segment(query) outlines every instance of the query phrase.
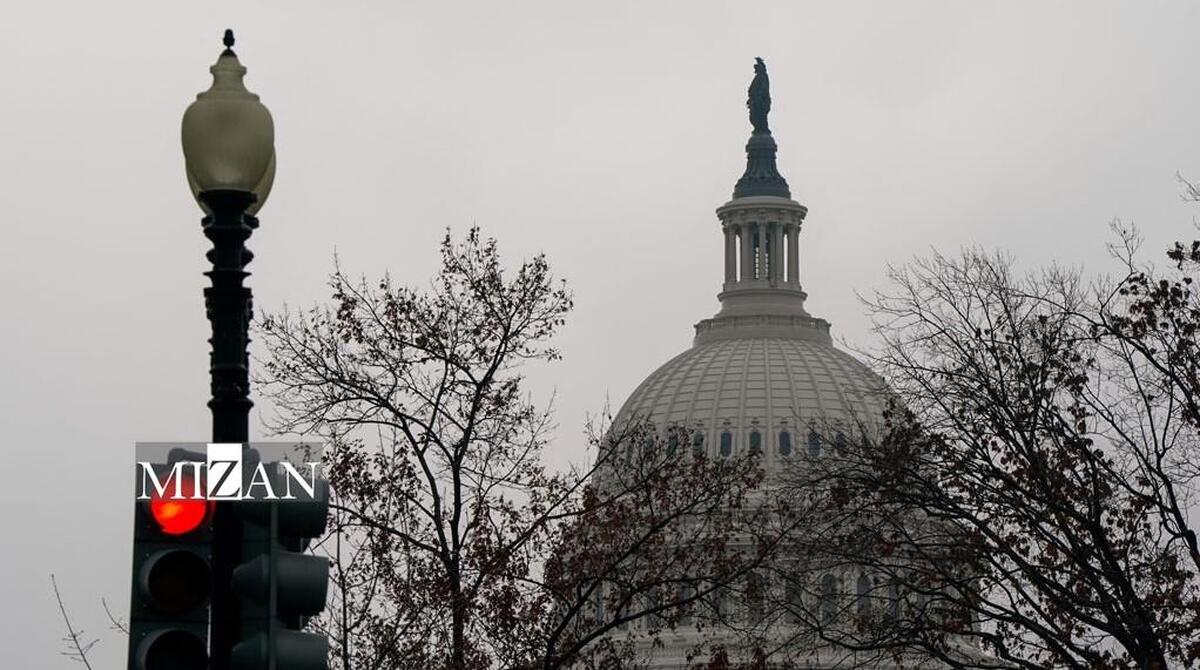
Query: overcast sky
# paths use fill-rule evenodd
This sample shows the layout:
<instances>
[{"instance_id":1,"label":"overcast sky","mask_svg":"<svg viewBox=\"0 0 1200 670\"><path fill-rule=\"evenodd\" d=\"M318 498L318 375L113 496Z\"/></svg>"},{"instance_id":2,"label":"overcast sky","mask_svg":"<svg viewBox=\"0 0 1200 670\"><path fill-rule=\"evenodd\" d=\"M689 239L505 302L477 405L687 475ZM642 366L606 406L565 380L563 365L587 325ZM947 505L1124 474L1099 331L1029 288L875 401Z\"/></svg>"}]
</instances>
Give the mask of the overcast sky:
<instances>
[{"instance_id":1,"label":"overcast sky","mask_svg":"<svg viewBox=\"0 0 1200 670\"><path fill-rule=\"evenodd\" d=\"M1027 268L1056 261L1102 272L1113 218L1137 223L1154 255L1171 239L1192 239L1198 208L1181 201L1176 171L1200 179L1199 5L1186 3L782 2L299 2L38 2L9 6L0 25L0 226L2 305L0 419L8 443L0 495L9 528L0 544L0 644L6 668L69 668L48 574L55 571L76 623L98 638L94 668L122 667L126 642L106 629L101 596L123 617L129 601L131 454L136 440L204 441L208 436L204 237L186 185L178 136L181 113L208 84L223 28L234 27L249 86L274 113L279 177L251 245L255 306L269 310L323 300L335 250L347 271L423 283L435 268L442 230L479 224L511 261L542 251L576 292L577 308L560 340L566 360L534 374L533 392L543 400L556 391L560 426L552 455L558 462L581 458L584 417L622 399L658 365L690 345L693 323L714 313L722 271L721 235L713 210L728 199L742 167L749 128L744 103L755 55L768 62L781 170L810 212L802 236L802 277L811 310L854 346L871 344L856 294L883 288L883 268L934 248L950 251L972 244L1009 249Z\"/></svg>"}]
</instances>

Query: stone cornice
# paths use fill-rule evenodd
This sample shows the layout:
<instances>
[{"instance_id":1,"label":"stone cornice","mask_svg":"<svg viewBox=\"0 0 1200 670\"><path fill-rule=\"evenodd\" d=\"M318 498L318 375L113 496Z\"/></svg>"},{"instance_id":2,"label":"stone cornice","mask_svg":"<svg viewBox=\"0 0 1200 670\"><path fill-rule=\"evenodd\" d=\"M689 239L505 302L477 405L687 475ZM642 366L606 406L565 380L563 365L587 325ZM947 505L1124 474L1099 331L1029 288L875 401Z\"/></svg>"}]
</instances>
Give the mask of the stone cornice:
<instances>
[{"instance_id":1,"label":"stone cornice","mask_svg":"<svg viewBox=\"0 0 1200 670\"><path fill-rule=\"evenodd\" d=\"M800 339L828 344L832 342L829 322L823 319L799 314L787 315L761 314L741 316L719 316L703 320L695 325L694 346L717 341L735 339L765 338Z\"/></svg>"}]
</instances>

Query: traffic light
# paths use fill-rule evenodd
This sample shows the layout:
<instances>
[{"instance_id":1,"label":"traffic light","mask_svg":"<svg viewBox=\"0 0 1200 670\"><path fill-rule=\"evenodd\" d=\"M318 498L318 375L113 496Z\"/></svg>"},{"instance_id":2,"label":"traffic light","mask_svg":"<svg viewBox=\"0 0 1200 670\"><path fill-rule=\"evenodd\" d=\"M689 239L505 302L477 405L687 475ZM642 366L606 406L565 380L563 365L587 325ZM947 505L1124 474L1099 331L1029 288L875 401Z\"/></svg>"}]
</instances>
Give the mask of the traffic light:
<instances>
[{"instance_id":1,"label":"traffic light","mask_svg":"<svg viewBox=\"0 0 1200 670\"><path fill-rule=\"evenodd\" d=\"M173 459L161 464L140 464L136 467L133 553L128 666L130 670L205 670L208 666L208 608L212 588L211 533L212 503L205 499L202 479L195 470L189 471L183 463Z\"/></svg>"},{"instance_id":2,"label":"traffic light","mask_svg":"<svg viewBox=\"0 0 1200 670\"><path fill-rule=\"evenodd\" d=\"M233 589L241 598L241 634L231 653L231 670L327 670L328 643L323 635L301 631L308 618L321 612L325 607L330 569L328 559L303 553L310 541L324 531L328 515L329 488L326 479L315 478L312 497L289 500L243 500L236 506L242 522L243 541L242 561L233 571Z\"/></svg>"}]
</instances>

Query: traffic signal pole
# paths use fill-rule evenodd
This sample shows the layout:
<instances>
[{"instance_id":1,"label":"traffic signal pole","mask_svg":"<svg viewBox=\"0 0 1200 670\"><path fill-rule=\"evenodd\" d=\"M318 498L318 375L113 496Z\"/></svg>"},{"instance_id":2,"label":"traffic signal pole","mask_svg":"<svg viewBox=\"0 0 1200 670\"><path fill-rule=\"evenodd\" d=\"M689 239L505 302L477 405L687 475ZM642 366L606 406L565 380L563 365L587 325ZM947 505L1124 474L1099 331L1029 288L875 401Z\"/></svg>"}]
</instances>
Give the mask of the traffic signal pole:
<instances>
[{"instance_id":1,"label":"traffic signal pole","mask_svg":"<svg viewBox=\"0 0 1200 670\"><path fill-rule=\"evenodd\" d=\"M269 111L243 84L246 69L235 55L233 31L225 30L224 50L211 68L213 86L198 95L182 116L181 137L189 186L206 214L201 227L213 246L208 253L210 286L204 290L207 317L211 323L210 357L212 432L211 444L235 445L239 458L207 463L254 463L254 472L268 478L267 470L286 466L278 461L259 462L259 453L249 447L250 384L248 350L252 300L246 267L254 257L245 244L259 224L254 215L269 194L275 172L274 124ZM304 619L323 610L328 578L328 561L287 549L295 542L314 537L324 528L328 505L328 483L322 485L322 496L304 501L275 502L272 494L262 501L249 497L242 488L254 482L242 476L235 491L205 492L214 501L211 530L211 600L186 614L208 613L208 661L204 670L311 670L326 667L327 646L324 637L301 631ZM135 555L135 568L159 565L143 550ZM168 662L135 670L193 670ZM158 620L161 608L146 611L149 632ZM315 494L316 483L304 489ZM194 652L195 643L183 651Z\"/></svg>"},{"instance_id":2,"label":"traffic signal pole","mask_svg":"<svg viewBox=\"0 0 1200 670\"><path fill-rule=\"evenodd\" d=\"M244 269L254 256L244 245L258 224L257 219L246 211L257 199L252 192L229 190L212 190L199 194L212 213L202 221L204 234L214 244L207 256L213 267L207 274L212 284L204 292L207 313L212 329L210 362L211 398L208 403L212 413L212 439L214 443L248 443L249 412L253 404L249 397L248 328L252 313L251 289L243 284L249 273ZM220 501L216 506L213 528L212 559L215 587L211 602L210 649L212 670L230 670L230 651L240 638L240 602L231 589L219 586L231 584L233 569L241 562L242 526L230 501Z\"/></svg>"}]
</instances>

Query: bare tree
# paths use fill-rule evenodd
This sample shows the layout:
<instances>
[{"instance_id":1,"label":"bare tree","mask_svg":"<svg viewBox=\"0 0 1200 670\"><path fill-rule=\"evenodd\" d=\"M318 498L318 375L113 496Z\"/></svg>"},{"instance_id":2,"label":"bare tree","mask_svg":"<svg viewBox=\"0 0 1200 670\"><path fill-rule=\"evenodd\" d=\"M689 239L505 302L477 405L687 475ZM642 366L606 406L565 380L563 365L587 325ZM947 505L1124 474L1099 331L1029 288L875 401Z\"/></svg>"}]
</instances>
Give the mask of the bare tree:
<instances>
[{"instance_id":1,"label":"bare tree","mask_svg":"<svg viewBox=\"0 0 1200 670\"><path fill-rule=\"evenodd\" d=\"M732 545L744 517L729 513L760 480L754 462L720 463L692 455L689 436L658 430L635 419L592 432L593 464L554 472L542 462L552 418L549 409L535 406L522 387L522 365L559 358L550 342L573 305L571 295L539 255L506 275L494 240L483 240L475 228L460 242L446 236L441 248L442 267L428 291L348 279L339 269L331 278L332 305L265 316L258 331L269 352L259 380L278 410L275 431L322 435L330 446L326 456L335 500L331 531L320 546L333 560L331 605L317 624L331 636L333 665L344 668L510 668L611 667L628 662L639 645L675 622L716 587L737 577L756 556Z\"/></svg>"},{"instance_id":2,"label":"bare tree","mask_svg":"<svg viewBox=\"0 0 1200 670\"><path fill-rule=\"evenodd\" d=\"M1194 528L1200 417L1200 360L1195 339L1200 322L1200 302L1192 289L1200 258L1200 242L1175 246L1168 255L1175 268L1163 274L1136 264L1134 234L1119 229L1122 278L1086 283L1077 272L1054 268L1017 278L1009 258L972 249L955 258L936 255L890 273L896 290L871 300L883 349L875 358L896 395L882 431L859 431L840 453L815 463L795 482L826 520L803 548L849 577L828 595L813 587L811 570L795 570L787 575L816 597L794 599L789 608L825 641L845 650L878 650L963 667L1163 668L1200 661L1200 561Z\"/></svg>"}]
</instances>

